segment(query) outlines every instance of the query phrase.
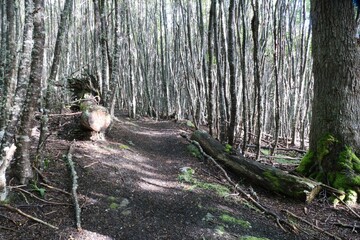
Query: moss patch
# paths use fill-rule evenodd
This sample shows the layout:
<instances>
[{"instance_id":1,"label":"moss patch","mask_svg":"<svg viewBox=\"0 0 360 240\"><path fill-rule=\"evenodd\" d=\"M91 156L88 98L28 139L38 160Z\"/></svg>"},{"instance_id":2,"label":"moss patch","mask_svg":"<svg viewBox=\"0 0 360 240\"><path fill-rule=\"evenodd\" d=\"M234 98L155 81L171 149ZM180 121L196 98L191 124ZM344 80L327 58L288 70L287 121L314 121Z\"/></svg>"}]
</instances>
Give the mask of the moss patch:
<instances>
[{"instance_id":1,"label":"moss patch","mask_svg":"<svg viewBox=\"0 0 360 240\"><path fill-rule=\"evenodd\" d=\"M199 149L193 144L189 144L187 147L187 149L191 155L199 159L203 159L203 157Z\"/></svg>"},{"instance_id":2,"label":"moss patch","mask_svg":"<svg viewBox=\"0 0 360 240\"><path fill-rule=\"evenodd\" d=\"M225 223L227 223L239 225L245 228L251 228L251 226L250 222L240 219L236 218L226 214L224 214L220 216L220 220L224 222Z\"/></svg>"},{"instance_id":3,"label":"moss patch","mask_svg":"<svg viewBox=\"0 0 360 240\"><path fill-rule=\"evenodd\" d=\"M178 176L178 180L181 182L192 184L190 188L191 190L195 188L199 188L201 189L208 190L216 192L216 194L222 197L224 197L230 194L230 189L225 186L219 184L213 183L204 182L200 181L195 178L194 177L195 170L189 167L185 167L181 169L181 172Z\"/></svg>"}]
</instances>

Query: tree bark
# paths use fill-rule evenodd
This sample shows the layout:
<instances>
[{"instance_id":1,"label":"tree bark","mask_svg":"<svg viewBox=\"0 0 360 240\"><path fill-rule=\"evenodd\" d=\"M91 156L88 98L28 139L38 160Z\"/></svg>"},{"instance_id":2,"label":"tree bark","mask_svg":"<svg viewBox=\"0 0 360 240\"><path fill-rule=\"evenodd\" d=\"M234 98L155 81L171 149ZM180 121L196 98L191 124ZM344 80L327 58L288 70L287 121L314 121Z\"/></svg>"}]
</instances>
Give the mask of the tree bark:
<instances>
[{"instance_id":1,"label":"tree bark","mask_svg":"<svg viewBox=\"0 0 360 240\"><path fill-rule=\"evenodd\" d=\"M29 84L27 92L19 130L19 139L17 143L16 160L16 174L21 184L27 183L33 176L29 151L30 151L30 145L31 121L35 111L35 109L38 105L38 101L41 90L41 83L44 65L43 64L44 56L45 36L44 13L44 0L34 0L34 9L37 9L34 13L34 26L33 35L34 45L32 51L31 74L30 72Z\"/></svg>"},{"instance_id":2,"label":"tree bark","mask_svg":"<svg viewBox=\"0 0 360 240\"><path fill-rule=\"evenodd\" d=\"M359 51L356 47L354 9L351 1L337 1L315 0L311 2L311 13L313 34L312 43L314 82L314 94L310 138L310 148L297 170L305 175L327 183L336 188L346 191L347 195L347 201L354 203L360 193L360 161L358 157L360 153L360 101L359 94L360 90L359 57Z\"/></svg>"},{"instance_id":3,"label":"tree bark","mask_svg":"<svg viewBox=\"0 0 360 240\"><path fill-rule=\"evenodd\" d=\"M265 189L302 201L311 202L321 189L321 183L315 182L311 180L291 175L278 169L255 161L249 160L239 155L230 155L225 152L225 147L219 142L213 138L206 132L198 130L192 134L191 139L198 142L206 153L227 167L232 171L240 176L244 177L252 183L265 188Z\"/></svg>"}]
</instances>

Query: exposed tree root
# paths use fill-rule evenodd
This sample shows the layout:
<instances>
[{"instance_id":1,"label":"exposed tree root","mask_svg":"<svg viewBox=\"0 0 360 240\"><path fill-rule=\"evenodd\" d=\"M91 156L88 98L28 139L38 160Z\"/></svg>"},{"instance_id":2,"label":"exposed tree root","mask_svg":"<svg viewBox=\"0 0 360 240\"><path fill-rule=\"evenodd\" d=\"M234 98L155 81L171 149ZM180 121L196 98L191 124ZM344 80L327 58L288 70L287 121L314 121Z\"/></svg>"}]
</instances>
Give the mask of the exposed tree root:
<instances>
[{"instance_id":1,"label":"exposed tree root","mask_svg":"<svg viewBox=\"0 0 360 240\"><path fill-rule=\"evenodd\" d=\"M42 220L21 211L21 210L11 206L8 204L2 204L0 205L10 210L18 213L23 216L24 216L32 220L47 226L53 229L59 230L57 229L59 228L55 226Z\"/></svg>"},{"instance_id":2,"label":"exposed tree root","mask_svg":"<svg viewBox=\"0 0 360 240\"><path fill-rule=\"evenodd\" d=\"M81 223L81 219L80 214L81 216L81 208L79 207L79 203L77 193L77 189L78 185L77 180L78 177L75 168L74 163L72 159L73 146L75 142L75 140L70 146L68 151L67 158L68 165L71 173L72 181L72 195L74 203L75 211L76 227L78 231L82 230Z\"/></svg>"},{"instance_id":3,"label":"exposed tree root","mask_svg":"<svg viewBox=\"0 0 360 240\"><path fill-rule=\"evenodd\" d=\"M339 197L337 195L333 194L334 198L335 197L349 209L353 215L355 215L360 221L360 215L354 210L345 202Z\"/></svg>"}]
</instances>

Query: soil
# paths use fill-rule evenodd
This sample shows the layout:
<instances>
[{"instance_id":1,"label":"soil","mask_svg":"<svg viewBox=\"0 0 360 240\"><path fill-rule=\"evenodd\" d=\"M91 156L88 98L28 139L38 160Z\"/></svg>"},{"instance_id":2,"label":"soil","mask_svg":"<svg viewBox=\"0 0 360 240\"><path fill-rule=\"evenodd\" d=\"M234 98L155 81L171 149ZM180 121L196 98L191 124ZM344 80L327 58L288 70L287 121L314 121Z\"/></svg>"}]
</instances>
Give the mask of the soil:
<instances>
[{"instance_id":1,"label":"soil","mask_svg":"<svg viewBox=\"0 0 360 240\"><path fill-rule=\"evenodd\" d=\"M224 195L218 192L216 187L203 187L224 185L230 189L221 171L214 166L211 162L194 157L188 149L188 141L180 135L191 135L191 129L185 122L165 121L157 121L147 118L132 120L122 115L115 120L103 141L92 141L78 125L78 116L62 117L52 117L52 135L48 138L45 155L45 164L41 179L27 186L16 186L14 180L10 181L11 190L9 204L26 213L58 228L54 229L31 219L0 205L0 239L145 239L269 239L273 240L290 239L336 239L288 215L283 210L287 210L340 239L360 239L359 230L360 220L345 206L332 207L323 193L312 204L307 204L271 193L246 181L239 176L228 175L246 191L255 193L259 203L286 218L296 227L295 231L285 226L281 227L273 217L266 216L234 191ZM69 146L73 148L72 158L78 178L77 194L81 210L81 231L76 230L75 211L71 194L73 183L67 161ZM195 170L189 181L180 177L188 169ZM355 227L341 227L336 224L340 223ZM359 213L359 205L352 208ZM36 134L33 142L36 143ZM207 184L194 184L199 182Z\"/></svg>"}]
</instances>

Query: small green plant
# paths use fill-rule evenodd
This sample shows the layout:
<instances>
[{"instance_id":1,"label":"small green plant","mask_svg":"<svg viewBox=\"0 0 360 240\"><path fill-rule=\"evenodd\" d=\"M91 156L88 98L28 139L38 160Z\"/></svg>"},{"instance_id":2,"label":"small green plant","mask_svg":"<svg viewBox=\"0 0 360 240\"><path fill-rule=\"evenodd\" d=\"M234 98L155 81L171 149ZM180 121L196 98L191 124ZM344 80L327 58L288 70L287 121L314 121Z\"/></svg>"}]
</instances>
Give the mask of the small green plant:
<instances>
[{"instance_id":1,"label":"small green plant","mask_svg":"<svg viewBox=\"0 0 360 240\"><path fill-rule=\"evenodd\" d=\"M50 163L50 159L46 158L44 160L44 170L49 168Z\"/></svg>"},{"instance_id":2,"label":"small green plant","mask_svg":"<svg viewBox=\"0 0 360 240\"><path fill-rule=\"evenodd\" d=\"M120 144L119 147L121 150L128 150L131 148L129 146L124 144Z\"/></svg>"},{"instance_id":3,"label":"small green plant","mask_svg":"<svg viewBox=\"0 0 360 240\"><path fill-rule=\"evenodd\" d=\"M187 147L187 149L190 153L193 156L199 159L202 159L203 157L199 149L193 144L189 144Z\"/></svg>"},{"instance_id":4,"label":"small green plant","mask_svg":"<svg viewBox=\"0 0 360 240\"><path fill-rule=\"evenodd\" d=\"M46 190L45 188L39 188L36 183L34 183L31 185L33 190L39 193L39 195L43 198L44 198Z\"/></svg>"},{"instance_id":5,"label":"small green plant","mask_svg":"<svg viewBox=\"0 0 360 240\"><path fill-rule=\"evenodd\" d=\"M232 150L232 146L230 144L226 144L225 147L225 151L226 153L230 153Z\"/></svg>"},{"instance_id":6,"label":"small green plant","mask_svg":"<svg viewBox=\"0 0 360 240\"><path fill-rule=\"evenodd\" d=\"M109 207L110 209L115 210L119 208L119 204L118 204L114 202L112 202Z\"/></svg>"},{"instance_id":7,"label":"small green plant","mask_svg":"<svg viewBox=\"0 0 360 240\"><path fill-rule=\"evenodd\" d=\"M188 120L186 123L187 126L191 128L195 128L195 126L192 121Z\"/></svg>"},{"instance_id":8,"label":"small green plant","mask_svg":"<svg viewBox=\"0 0 360 240\"><path fill-rule=\"evenodd\" d=\"M181 174L179 174L178 179L181 182L191 183L192 184L196 182L196 181L193 176L195 172L195 170L190 167L185 167L181 168Z\"/></svg>"}]
</instances>

